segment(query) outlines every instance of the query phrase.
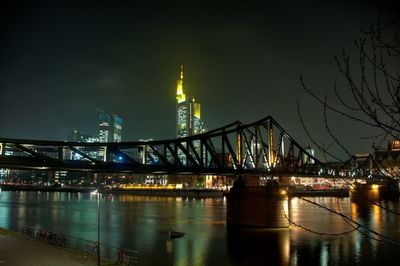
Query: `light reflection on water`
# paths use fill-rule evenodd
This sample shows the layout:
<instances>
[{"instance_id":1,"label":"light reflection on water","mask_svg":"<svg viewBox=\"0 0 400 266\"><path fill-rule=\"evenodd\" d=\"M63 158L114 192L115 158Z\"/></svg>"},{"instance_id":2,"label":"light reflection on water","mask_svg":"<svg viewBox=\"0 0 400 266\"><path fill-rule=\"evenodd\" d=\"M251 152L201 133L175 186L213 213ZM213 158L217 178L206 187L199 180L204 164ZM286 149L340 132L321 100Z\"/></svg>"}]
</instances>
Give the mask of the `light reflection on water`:
<instances>
[{"instance_id":1,"label":"light reflection on water","mask_svg":"<svg viewBox=\"0 0 400 266\"><path fill-rule=\"evenodd\" d=\"M226 215L226 201L222 199L195 199L168 197L153 197L126 195L107 195L101 197L100 205L101 229L101 243L139 251L139 261L141 265L324 265L367 265L391 263L400 259L398 248L375 241L355 231L345 236L319 236L294 226L287 229L228 228L225 223ZM0 192L0 227L21 231L27 225L48 229L57 232L62 232L69 236L92 240L97 240L97 195L78 193L24 192L4 192ZM376 206L351 202L349 198L312 198L318 203L341 212L376 231L399 241L400 237L399 216L390 214ZM289 203L290 219L303 226L322 233L338 233L347 231L352 228L344 219L294 197ZM167 231L170 226L174 230L187 233L183 238L173 240L172 253L167 252ZM381 202L388 208L399 211L399 202Z\"/></svg>"}]
</instances>

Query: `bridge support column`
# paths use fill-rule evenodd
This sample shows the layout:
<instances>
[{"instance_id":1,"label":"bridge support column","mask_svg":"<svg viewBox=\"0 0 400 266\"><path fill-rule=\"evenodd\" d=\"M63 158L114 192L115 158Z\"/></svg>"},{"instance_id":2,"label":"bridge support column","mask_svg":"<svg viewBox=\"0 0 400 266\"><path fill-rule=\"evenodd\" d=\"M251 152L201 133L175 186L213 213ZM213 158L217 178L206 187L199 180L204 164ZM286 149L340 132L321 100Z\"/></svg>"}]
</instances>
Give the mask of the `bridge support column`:
<instances>
[{"instance_id":1,"label":"bridge support column","mask_svg":"<svg viewBox=\"0 0 400 266\"><path fill-rule=\"evenodd\" d=\"M395 180L387 180L389 181L378 183L371 183L367 182L366 184L353 184L350 190L350 196L352 201L366 201L370 200L374 201L379 200L399 200L399 181Z\"/></svg>"},{"instance_id":2,"label":"bridge support column","mask_svg":"<svg viewBox=\"0 0 400 266\"><path fill-rule=\"evenodd\" d=\"M239 177L228 194L227 197L227 225L237 225L252 226L270 228L285 228L289 227L289 223L285 216L286 214L288 217L288 201L287 192L279 187L279 184L275 181L271 181L265 186L251 186L252 182L254 185L254 177Z\"/></svg>"}]
</instances>

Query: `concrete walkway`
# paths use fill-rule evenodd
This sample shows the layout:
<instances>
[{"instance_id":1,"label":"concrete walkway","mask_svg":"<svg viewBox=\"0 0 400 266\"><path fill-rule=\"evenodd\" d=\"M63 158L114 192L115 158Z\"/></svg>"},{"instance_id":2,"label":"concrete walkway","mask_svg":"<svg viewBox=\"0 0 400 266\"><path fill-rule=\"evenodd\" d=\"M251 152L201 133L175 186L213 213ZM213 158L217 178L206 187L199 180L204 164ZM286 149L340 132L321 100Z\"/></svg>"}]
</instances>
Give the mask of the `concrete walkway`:
<instances>
[{"instance_id":1,"label":"concrete walkway","mask_svg":"<svg viewBox=\"0 0 400 266\"><path fill-rule=\"evenodd\" d=\"M23 236L18 234L0 234L0 266L4 265L11 266L56 266L70 266L97 265L96 259L92 257L87 257L79 252L51 245L32 239ZM113 265L108 262L102 262L101 265Z\"/></svg>"}]
</instances>

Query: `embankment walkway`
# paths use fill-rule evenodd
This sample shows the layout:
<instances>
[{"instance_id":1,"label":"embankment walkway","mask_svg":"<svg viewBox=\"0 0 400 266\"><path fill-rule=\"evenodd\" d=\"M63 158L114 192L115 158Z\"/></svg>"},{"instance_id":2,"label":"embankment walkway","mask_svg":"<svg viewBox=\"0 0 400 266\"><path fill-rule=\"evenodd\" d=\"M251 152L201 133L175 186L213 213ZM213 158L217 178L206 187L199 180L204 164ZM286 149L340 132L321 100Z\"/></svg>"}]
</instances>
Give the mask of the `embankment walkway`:
<instances>
[{"instance_id":1,"label":"embankment walkway","mask_svg":"<svg viewBox=\"0 0 400 266\"><path fill-rule=\"evenodd\" d=\"M93 257L87 256L77 251L59 247L35 240L0 228L0 266L4 265L11 266L80 266L97 265L97 260ZM109 262L109 261L102 261L101 265L116 265Z\"/></svg>"}]
</instances>

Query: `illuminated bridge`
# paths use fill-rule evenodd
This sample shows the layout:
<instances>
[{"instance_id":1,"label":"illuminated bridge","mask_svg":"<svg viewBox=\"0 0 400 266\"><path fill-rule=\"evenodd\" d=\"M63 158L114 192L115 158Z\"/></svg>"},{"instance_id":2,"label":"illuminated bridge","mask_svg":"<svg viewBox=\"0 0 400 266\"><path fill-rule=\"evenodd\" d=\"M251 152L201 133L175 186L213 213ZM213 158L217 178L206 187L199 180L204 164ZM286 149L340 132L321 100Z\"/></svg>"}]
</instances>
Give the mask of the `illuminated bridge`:
<instances>
[{"instance_id":1,"label":"illuminated bridge","mask_svg":"<svg viewBox=\"0 0 400 266\"><path fill-rule=\"evenodd\" d=\"M310 153L310 149L303 148L271 117L269 116L261 120L248 124L237 122L201 134L183 138L167 140L113 143L89 143L12 139L0 138L0 167L14 169L61 170L124 173L181 174L249 175L270 176L294 176L351 177L368 176L370 172L369 164L364 162L365 166L361 167L353 161L339 164L329 164L321 162Z\"/></svg>"}]
</instances>

